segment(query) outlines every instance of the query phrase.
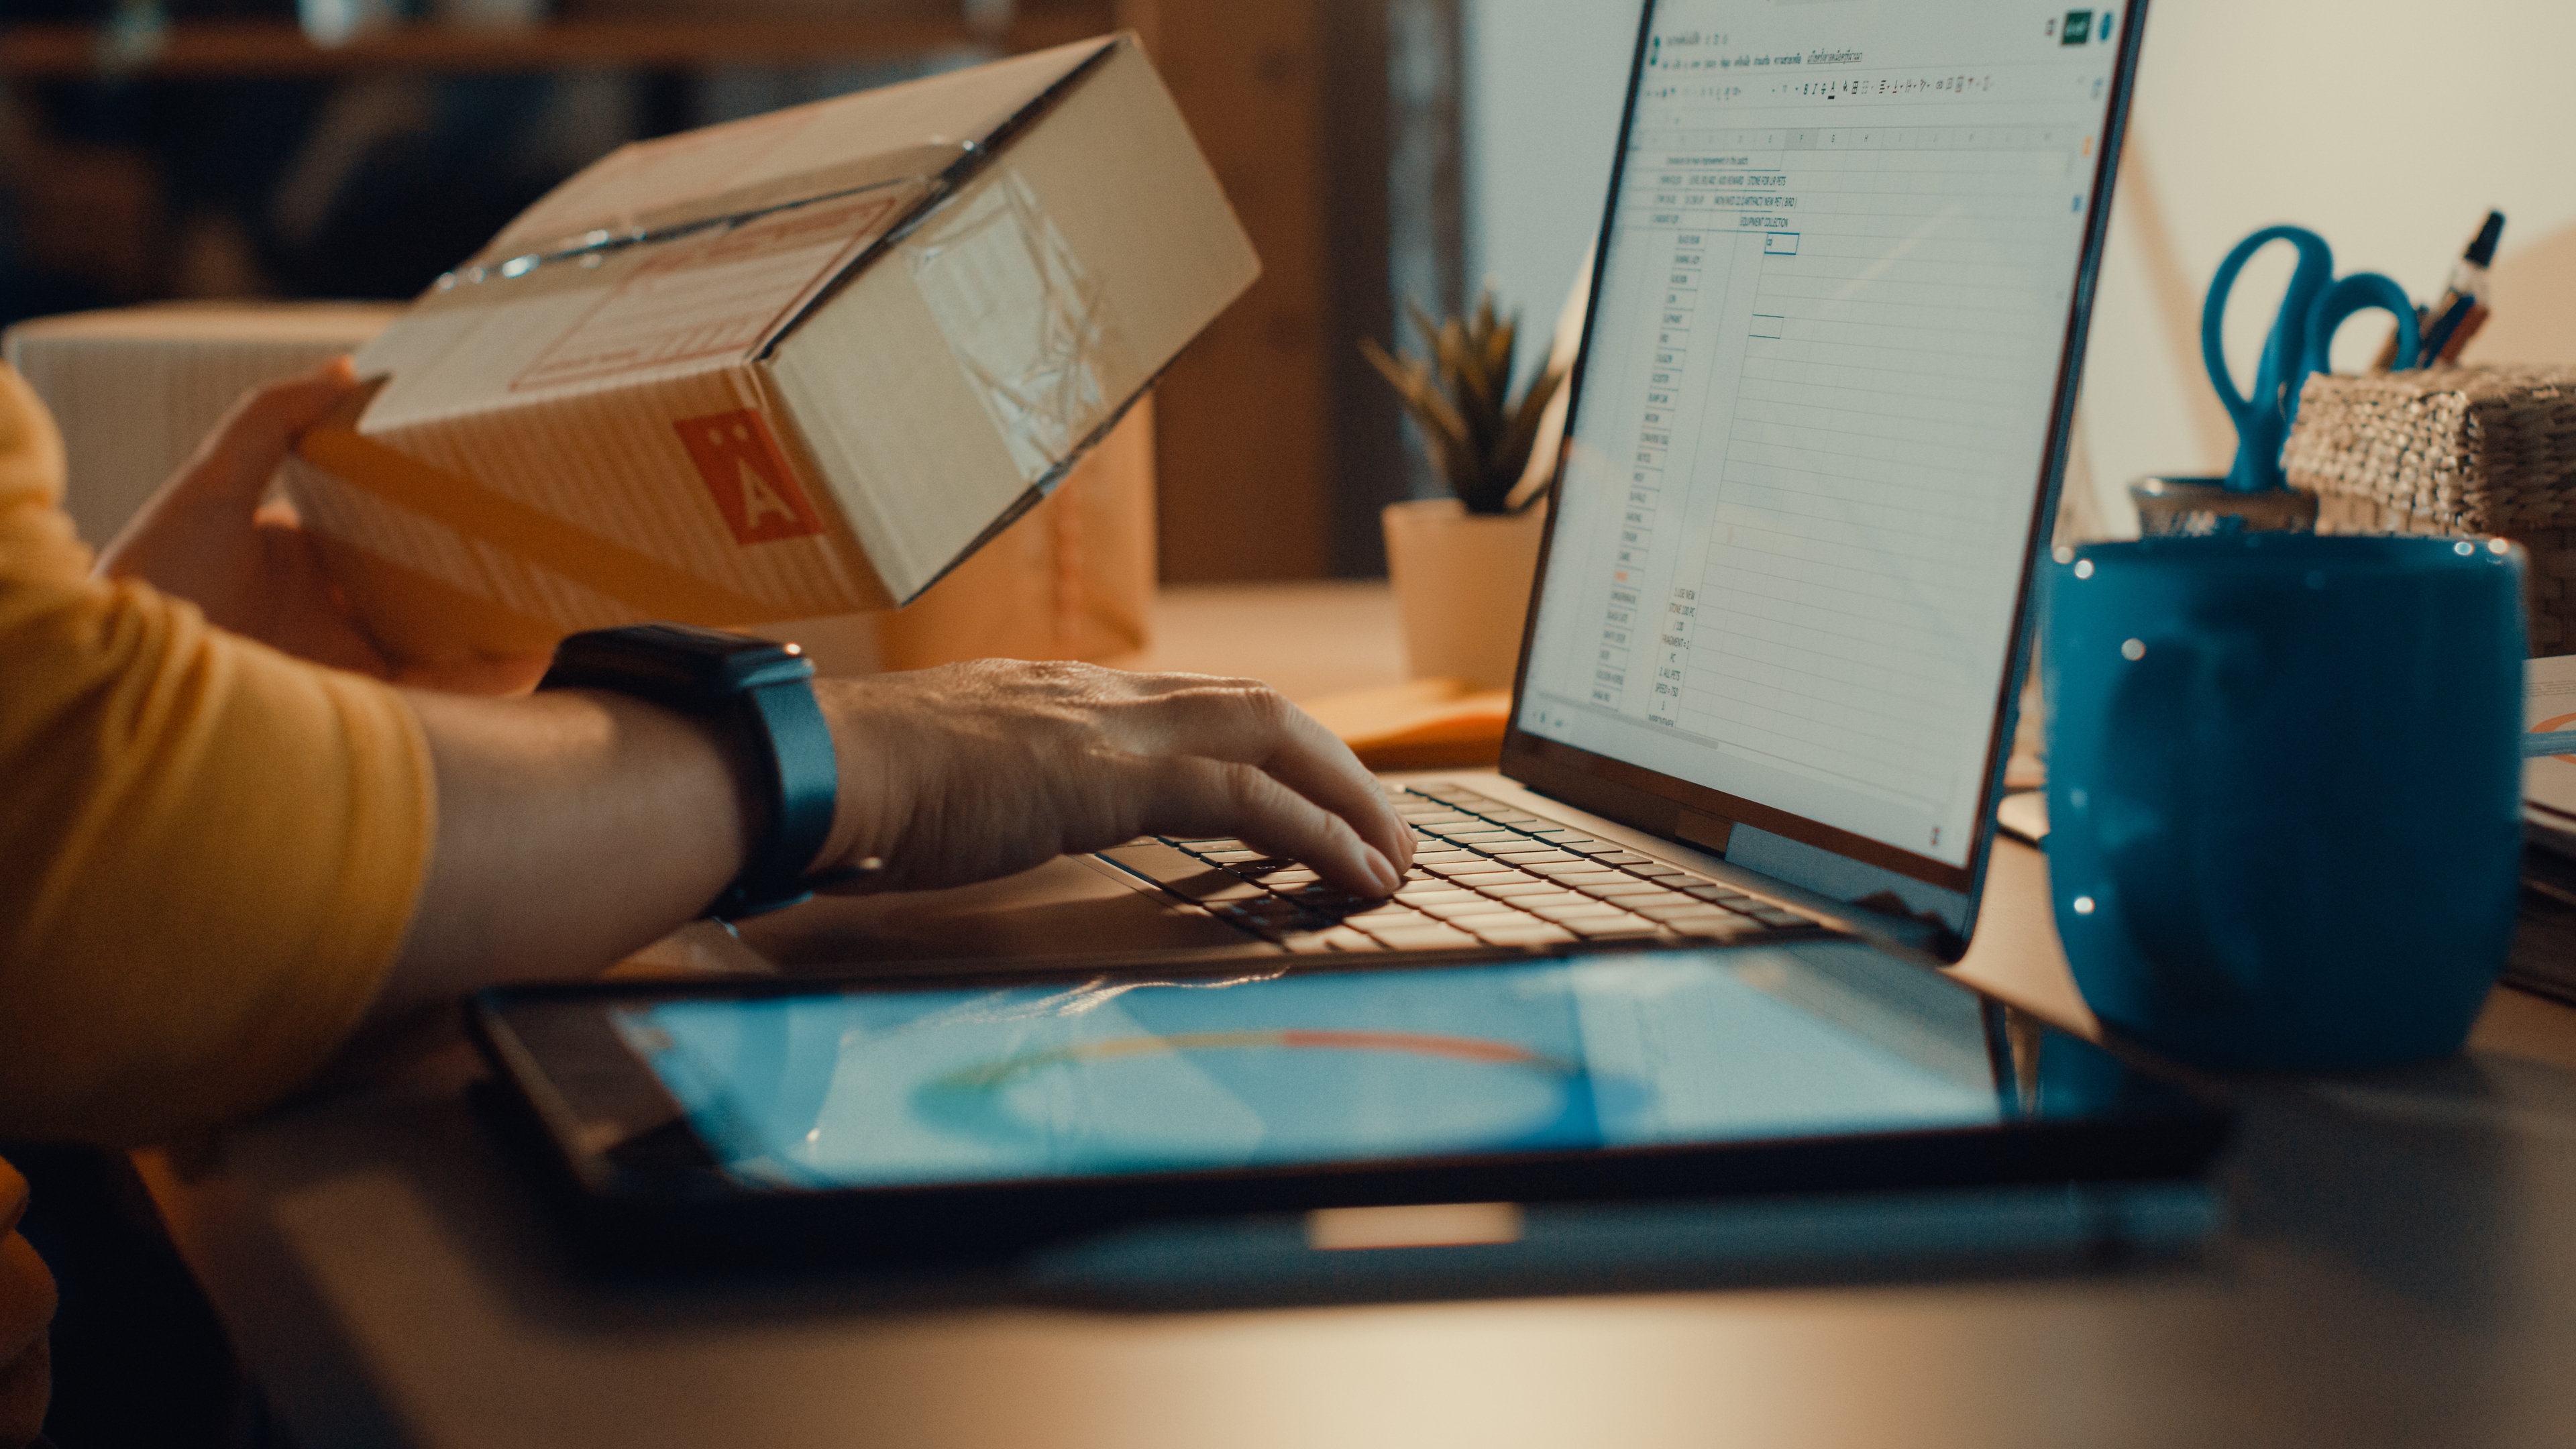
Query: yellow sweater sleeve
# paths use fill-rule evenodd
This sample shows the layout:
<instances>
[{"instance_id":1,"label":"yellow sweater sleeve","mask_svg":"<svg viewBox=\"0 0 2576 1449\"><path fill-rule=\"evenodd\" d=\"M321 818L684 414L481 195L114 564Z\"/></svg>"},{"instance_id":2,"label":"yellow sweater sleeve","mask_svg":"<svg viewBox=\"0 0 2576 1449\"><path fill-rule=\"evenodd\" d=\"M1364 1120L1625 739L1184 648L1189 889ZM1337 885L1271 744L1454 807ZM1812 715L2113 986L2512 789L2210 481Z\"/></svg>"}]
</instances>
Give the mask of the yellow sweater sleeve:
<instances>
[{"instance_id":1,"label":"yellow sweater sleeve","mask_svg":"<svg viewBox=\"0 0 2576 1449\"><path fill-rule=\"evenodd\" d=\"M194 607L137 585L99 582L60 505L63 463L59 437L24 382L0 366L0 863L0 1135L144 1142L255 1111L295 1089L353 1030L401 942L427 866L436 797L416 718L387 685L305 663L208 626Z\"/></svg>"}]
</instances>

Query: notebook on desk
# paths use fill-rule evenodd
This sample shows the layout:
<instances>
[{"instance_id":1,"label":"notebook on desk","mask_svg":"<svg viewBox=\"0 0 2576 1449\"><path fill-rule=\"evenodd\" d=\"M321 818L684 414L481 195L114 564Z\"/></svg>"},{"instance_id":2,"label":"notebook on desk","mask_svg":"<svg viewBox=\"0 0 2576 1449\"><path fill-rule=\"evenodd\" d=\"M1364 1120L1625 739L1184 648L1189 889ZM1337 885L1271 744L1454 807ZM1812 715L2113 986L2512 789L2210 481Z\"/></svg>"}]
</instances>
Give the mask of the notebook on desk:
<instances>
[{"instance_id":1,"label":"notebook on desk","mask_svg":"<svg viewBox=\"0 0 2576 1449\"><path fill-rule=\"evenodd\" d=\"M1234 840L1151 839L965 891L821 903L743 928L753 946L788 963L1224 949L1250 954L1562 946L1593 940L1771 941L1844 933L1955 958L1971 935L2028 650L2033 562L2053 518L2144 3L2046 15L2006 0L1665 0L1645 6L1597 251L1594 288L1500 769L1389 781L1423 853L1395 901L1354 901Z\"/></svg>"}]
</instances>

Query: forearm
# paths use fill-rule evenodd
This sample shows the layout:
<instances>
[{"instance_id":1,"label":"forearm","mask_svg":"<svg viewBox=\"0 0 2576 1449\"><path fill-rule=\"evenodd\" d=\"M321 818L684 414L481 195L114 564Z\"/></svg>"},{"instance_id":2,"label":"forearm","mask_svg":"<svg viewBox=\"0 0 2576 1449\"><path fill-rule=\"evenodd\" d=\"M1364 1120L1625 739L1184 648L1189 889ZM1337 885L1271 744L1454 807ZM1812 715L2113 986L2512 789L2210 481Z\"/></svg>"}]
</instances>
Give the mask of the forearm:
<instances>
[{"instance_id":1,"label":"forearm","mask_svg":"<svg viewBox=\"0 0 2576 1449\"><path fill-rule=\"evenodd\" d=\"M433 857L410 930L370 1016L380 1022L490 984L592 973L673 930L707 906L742 867L747 838L745 790L721 735L713 726L632 698L589 691L554 691L522 699L492 700L422 692L406 693L428 740L437 784L438 818Z\"/></svg>"}]
</instances>

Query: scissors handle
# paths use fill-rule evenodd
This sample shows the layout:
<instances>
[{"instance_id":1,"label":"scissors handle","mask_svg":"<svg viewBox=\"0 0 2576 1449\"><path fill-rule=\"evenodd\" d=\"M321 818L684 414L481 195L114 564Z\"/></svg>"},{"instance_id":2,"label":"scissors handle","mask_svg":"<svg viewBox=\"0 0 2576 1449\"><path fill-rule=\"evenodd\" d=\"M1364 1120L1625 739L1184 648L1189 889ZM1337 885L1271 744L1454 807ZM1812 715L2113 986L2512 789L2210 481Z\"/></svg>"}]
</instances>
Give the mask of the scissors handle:
<instances>
[{"instance_id":1,"label":"scissors handle","mask_svg":"<svg viewBox=\"0 0 2576 1449\"><path fill-rule=\"evenodd\" d=\"M2332 252L2323 238L2307 228L2281 224L2253 232L2227 254L2214 277L2202 312L2201 339L2204 363L2220 401L2235 424L2241 441L2225 484L2234 491L2264 491L2287 487L2278 462L2295 402L2295 381L2303 376L2308 326L2316 302L2333 282ZM2256 251L2278 240L2294 246L2299 259L2262 349L2250 395L2238 393L2226 361L2222 335L2226 308L2239 273Z\"/></svg>"},{"instance_id":2,"label":"scissors handle","mask_svg":"<svg viewBox=\"0 0 2576 1449\"><path fill-rule=\"evenodd\" d=\"M2397 323L2397 367L2411 366L2420 345L2419 323L2413 303L2399 284L2381 273L2357 273L2337 280L2317 299L2309 315L2300 367L2289 383L2288 418L2295 420L2299 394L2309 373L2330 370L2329 349L2336 330L2354 314L2373 309L2389 311Z\"/></svg>"}]
</instances>

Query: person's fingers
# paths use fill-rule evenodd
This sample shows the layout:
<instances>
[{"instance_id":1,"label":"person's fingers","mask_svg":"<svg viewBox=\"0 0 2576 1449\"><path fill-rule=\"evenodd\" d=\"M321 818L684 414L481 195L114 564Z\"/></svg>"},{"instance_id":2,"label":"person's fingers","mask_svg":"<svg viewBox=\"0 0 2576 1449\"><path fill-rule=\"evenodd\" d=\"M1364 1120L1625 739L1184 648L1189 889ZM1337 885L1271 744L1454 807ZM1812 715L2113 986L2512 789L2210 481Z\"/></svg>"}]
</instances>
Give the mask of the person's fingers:
<instances>
[{"instance_id":1,"label":"person's fingers","mask_svg":"<svg viewBox=\"0 0 2576 1449\"><path fill-rule=\"evenodd\" d=\"M256 505L299 434L323 419L357 387L351 360L343 356L246 394L217 425L176 479L173 496L189 503L237 506L246 513Z\"/></svg>"},{"instance_id":2,"label":"person's fingers","mask_svg":"<svg viewBox=\"0 0 2576 1449\"><path fill-rule=\"evenodd\" d=\"M1383 786L1343 740L1301 709L1290 706L1283 727L1286 740L1280 751L1261 763L1263 768L1293 788L1349 821L1357 832L1400 870L1410 865L1414 849L1414 833L1395 812Z\"/></svg>"},{"instance_id":3,"label":"person's fingers","mask_svg":"<svg viewBox=\"0 0 2576 1449\"><path fill-rule=\"evenodd\" d=\"M1230 834L1263 851L1304 861L1333 886L1361 895L1388 896L1401 886L1404 872L1358 834L1349 821L1290 788L1255 766L1195 756L1149 762L1143 831L1174 835Z\"/></svg>"},{"instance_id":4,"label":"person's fingers","mask_svg":"<svg viewBox=\"0 0 2576 1449\"><path fill-rule=\"evenodd\" d=\"M1341 817L1380 854L1401 867L1410 864L1413 837L1387 801L1383 789L1342 740L1277 693L1255 681L1175 676L1139 678L1138 690L1153 701L1145 709L1150 748L1258 766L1292 790Z\"/></svg>"}]
</instances>

